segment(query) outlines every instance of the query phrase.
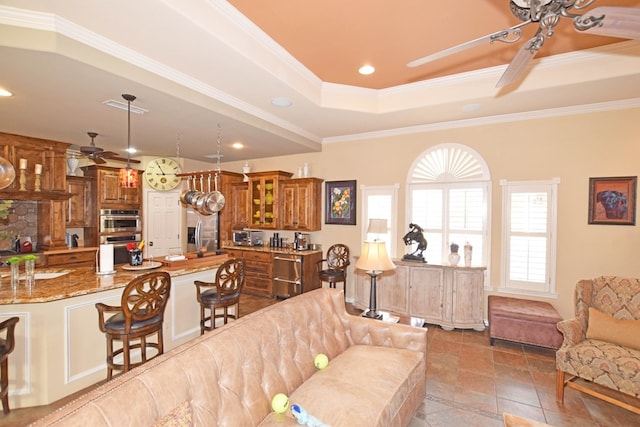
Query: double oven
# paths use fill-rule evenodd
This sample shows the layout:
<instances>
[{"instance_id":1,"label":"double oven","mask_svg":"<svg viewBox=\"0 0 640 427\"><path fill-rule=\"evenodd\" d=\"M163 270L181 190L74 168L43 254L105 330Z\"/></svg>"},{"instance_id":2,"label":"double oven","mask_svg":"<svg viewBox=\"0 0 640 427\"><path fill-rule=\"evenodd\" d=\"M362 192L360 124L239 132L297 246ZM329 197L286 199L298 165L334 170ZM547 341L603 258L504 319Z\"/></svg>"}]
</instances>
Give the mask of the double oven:
<instances>
[{"instance_id":1,"label":"double oven","mask_svg":"<svg viewBox=\"0 0 640 427\"><path fill-rule=\"evenodd\" d=\"M136 209L101 209L99 216L99 238L100 244L113 244L114 248L114 265L123 264L128 262L127 244L133 242L139 243L141 241L142 225L142 220L140 211Z\"/></svg>"}]
</instances>

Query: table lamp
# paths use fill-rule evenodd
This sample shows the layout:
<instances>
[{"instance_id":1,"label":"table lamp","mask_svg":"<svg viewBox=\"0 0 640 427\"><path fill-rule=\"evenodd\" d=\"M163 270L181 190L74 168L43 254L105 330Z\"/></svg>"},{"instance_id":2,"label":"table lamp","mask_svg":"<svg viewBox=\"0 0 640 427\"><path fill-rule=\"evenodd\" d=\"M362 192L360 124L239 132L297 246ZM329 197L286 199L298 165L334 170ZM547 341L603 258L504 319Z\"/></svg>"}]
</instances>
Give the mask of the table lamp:
<instances>
[{"instance_id":1,"label":"table lamp","mask_svg":"<svg viewBox=\"0 0 640 427\"><path fill-rule=\"evenodd\" d=\"M370 275L370 298L369 309L362 314L365 317L376 319L381 319L383 315L377 312L376 282L377 278L382 272L395 269L395 266L387 254L386 245L384 241L375 240L373 241L365 241L361 255L355 265L357 269L365 270L366 274ZM387 233L386 220L372 219L371 218L367 232L369 234L382 234Z\"/></svg>"}]
</instances>

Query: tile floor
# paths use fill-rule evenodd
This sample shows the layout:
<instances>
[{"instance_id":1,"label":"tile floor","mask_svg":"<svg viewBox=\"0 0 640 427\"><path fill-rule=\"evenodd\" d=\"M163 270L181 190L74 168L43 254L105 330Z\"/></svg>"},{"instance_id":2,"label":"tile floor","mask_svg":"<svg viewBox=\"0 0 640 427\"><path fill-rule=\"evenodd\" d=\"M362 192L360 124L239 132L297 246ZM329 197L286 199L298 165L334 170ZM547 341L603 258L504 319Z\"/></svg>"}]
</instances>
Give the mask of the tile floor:
<instances>
[{"instance_id":1,"label":"tile floor","mask_svg":"<svg viewBox=\"0 0 640 427\"><path fill-rule=\"evenodd\" d=\"M555 400L555 365L554 352L546 349L499 341L491 348L487 331L481 332L463 330L445 331L434 325L428 325L427 396L409 427L437 427L441 426L490 427L503 426L502 413L504 412L557 426L578 426L583 427L600 426L615 427L640 426L640 416L570 389L565 392L565 405L558 405ZM49 405L33 408L15 409L8 415L0 415L0 426L7 427L24 426L76 397L70 396ZM278 301L244 295L241 301L241 316ZM628 397L627 401L640 406L640 401ZM348 305L349 311L355 315L358 311Z\"/></svg>"}]
</instances>

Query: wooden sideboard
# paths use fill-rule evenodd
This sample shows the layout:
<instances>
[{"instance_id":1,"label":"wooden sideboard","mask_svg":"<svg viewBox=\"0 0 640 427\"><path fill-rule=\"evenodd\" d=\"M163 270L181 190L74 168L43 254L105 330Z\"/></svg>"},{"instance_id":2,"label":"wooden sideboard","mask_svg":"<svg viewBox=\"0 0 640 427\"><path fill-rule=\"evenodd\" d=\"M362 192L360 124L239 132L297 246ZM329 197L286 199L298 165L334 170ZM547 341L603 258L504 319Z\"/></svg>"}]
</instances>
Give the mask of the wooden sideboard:
<instances>
[{"instance_id":1,"label":"wooden sideboard","mask_svg":"<svg viewBox=\"0 0 640 427\"><path fill-rule=\"evenodd\" d=\"M444 330L451 330L455 328L480 330L485 330L484 317L484 267L454 267L399 261L395 260L396 269L382 273L377 279L377 309L400 315L423 318L428 323L440 325ZM366 310L369 306L370 286L370 277L363 270L355 270L355 307Z\"/></svg>"}]
</instances>

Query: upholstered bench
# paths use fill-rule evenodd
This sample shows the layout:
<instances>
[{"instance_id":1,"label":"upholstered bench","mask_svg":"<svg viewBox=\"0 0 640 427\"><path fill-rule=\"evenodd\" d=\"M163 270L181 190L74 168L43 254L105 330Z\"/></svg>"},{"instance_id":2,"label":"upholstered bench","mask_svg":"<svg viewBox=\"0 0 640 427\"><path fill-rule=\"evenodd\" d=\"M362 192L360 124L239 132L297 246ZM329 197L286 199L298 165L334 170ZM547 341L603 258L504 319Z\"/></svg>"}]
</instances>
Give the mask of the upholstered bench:
<instances>
[{"instance_id":1,"label":"upholstered bench","mask_svg":"<svg viewBox=\"0 0 640 427\"><path fill-rule=\"evenodd\" d=\"M488 313L490 344L494 346L494 340L499 339L556 349L562 345L563 335L557 330L556 325L562 318L551 304L545 302L491 295L488 299Z\"/></svg>"}]
</instances>

